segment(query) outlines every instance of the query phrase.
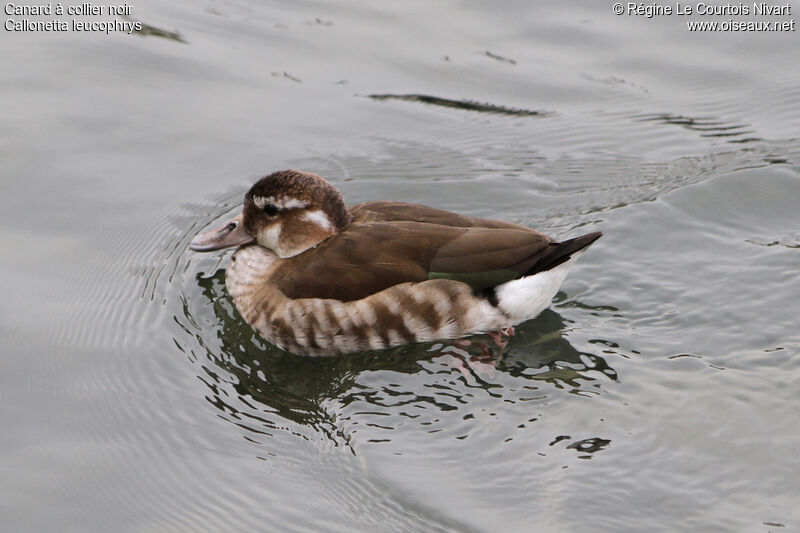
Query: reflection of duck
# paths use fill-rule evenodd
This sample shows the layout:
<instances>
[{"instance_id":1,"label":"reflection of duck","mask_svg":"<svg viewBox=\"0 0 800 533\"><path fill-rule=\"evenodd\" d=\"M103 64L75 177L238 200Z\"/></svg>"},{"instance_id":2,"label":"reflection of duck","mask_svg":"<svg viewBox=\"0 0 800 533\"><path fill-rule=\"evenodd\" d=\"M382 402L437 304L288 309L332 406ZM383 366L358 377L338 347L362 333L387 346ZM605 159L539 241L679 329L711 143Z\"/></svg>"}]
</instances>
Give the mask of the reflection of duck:
<instances>
[{"instance_id":1,"label":"reflection of duck","mask_svg":"<svg viewBox=\"0 0 800 533\"><path fill-rule=\"evenodd\" d=\"M241 315L262 337L282 348L299 354L322 355L375 349L502 329L534 317L548 306L566 276L575 256L602 235L597 231L561 243L535 230L514 224L472 218L419 205L394 202L367 202L347 209L340 193L323 178L309 173L286 170L262 178L246 193L242 213L223 227L197 236L190 245L194 250L205 251L240 245L228 266L226 284Z\"/></svg>"}]
</instances>

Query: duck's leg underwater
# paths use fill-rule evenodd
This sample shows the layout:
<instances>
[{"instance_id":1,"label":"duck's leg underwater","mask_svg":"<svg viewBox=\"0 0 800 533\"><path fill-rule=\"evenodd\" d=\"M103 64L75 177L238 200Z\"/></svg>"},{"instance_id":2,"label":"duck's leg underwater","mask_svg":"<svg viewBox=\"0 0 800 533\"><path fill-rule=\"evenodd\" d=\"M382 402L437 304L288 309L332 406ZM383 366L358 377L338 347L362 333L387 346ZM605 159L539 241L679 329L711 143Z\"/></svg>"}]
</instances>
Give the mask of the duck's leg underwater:
<instances>
[{"instance_id":1,"label":"duck's leg underwater","mask_svg":"<svg viewBox=\"0 0 800 533\"><path fill-rule=\"evenodd\" d=\"M503 328L496 331L491 331L487 333L492 339L495 343L501 350L506 348L509 341L505 338L515 335L515 330L513 326L505 328Z\"/></svg>"}]
</instances>

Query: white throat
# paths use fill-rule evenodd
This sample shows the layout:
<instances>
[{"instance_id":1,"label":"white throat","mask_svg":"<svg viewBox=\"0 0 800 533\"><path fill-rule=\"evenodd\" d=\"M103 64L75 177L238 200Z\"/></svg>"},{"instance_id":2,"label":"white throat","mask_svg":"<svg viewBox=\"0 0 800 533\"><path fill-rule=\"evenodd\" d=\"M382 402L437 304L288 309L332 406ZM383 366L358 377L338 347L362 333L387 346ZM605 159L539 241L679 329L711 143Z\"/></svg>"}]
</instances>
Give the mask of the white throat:
<instances>
[{"instance_id":1,"label":"white throat","mask_svg":"<svg viewBox=\"0 0 800 533\"><path fill-rule=\"evenodd\" d=\"M263 232L260 236L263 241L263 246L272 250L280 257L287 257L282 252L280 244L280 239L282 231L282 226L279 222L271 226L270 228Z\"/></svg>"}]
</instances>

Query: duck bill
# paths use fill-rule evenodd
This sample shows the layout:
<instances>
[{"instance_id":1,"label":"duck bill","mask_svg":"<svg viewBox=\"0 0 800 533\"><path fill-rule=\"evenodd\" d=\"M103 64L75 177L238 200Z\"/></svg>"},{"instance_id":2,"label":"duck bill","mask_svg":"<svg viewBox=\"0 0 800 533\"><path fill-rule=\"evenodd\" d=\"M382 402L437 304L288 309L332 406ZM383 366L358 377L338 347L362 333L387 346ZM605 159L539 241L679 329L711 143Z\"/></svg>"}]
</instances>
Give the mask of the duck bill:
<instances>
[{"instance_id":1,"label":"duck bill","mask_svg":"<svg viewBox=\"0 0 800 533\"><path fill-rule=\"evenodd\" d=\"M192 250L202 252L212 251L221 249L250 243L256 240L245 231L242 223L244 215L240 214L239 215L219 228L199 234L190 242L189 246Z\"/></svg>"}]
</instances>

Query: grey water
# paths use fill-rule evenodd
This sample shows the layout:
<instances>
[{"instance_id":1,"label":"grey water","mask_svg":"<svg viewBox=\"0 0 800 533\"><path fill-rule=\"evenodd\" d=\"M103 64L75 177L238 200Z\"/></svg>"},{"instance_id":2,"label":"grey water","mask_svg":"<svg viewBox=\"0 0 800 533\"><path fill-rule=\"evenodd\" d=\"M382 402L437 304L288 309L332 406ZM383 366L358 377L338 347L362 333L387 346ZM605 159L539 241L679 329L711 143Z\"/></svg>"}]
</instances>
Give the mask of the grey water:
<instances>
[{"instance_id":1,"label":"grey water","mask_svg":"<svg viewBox=\"0 0 800 533\"><path fill-rule=\"evenodd\" d=\"M12 532L170 532L285 531L554 532L797 531L800 527L800 47L797 32L689 32L686 16L617 16L605 2L353 2L218 0L134 1L129 19L144 23L137 33L0 31L0 184L0 346L0 530ZM577 263L549 311L519 327L508 348L488 361L471 348L439 343L317 360L284 353L260 340L238 316L223 285L228 253L194 254L186 246L194 234L235 212L248 186L263 174L289 167L320 173L341 189L347 201L400 200L529 225L561 238L600 229L606 234ZM797 5L791 2L791 15L695 17L699 20L793 20Z\"/></svg>"}]
</instances>

